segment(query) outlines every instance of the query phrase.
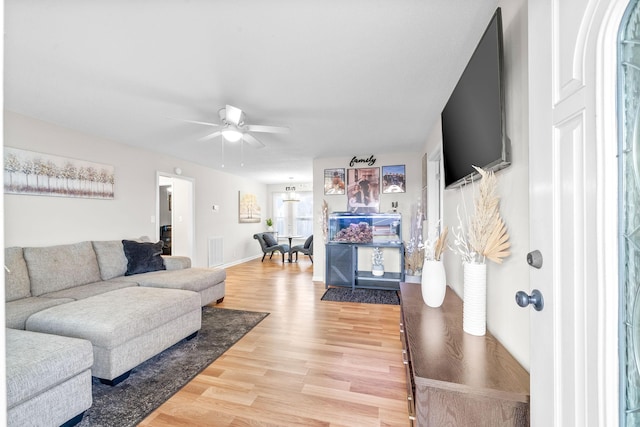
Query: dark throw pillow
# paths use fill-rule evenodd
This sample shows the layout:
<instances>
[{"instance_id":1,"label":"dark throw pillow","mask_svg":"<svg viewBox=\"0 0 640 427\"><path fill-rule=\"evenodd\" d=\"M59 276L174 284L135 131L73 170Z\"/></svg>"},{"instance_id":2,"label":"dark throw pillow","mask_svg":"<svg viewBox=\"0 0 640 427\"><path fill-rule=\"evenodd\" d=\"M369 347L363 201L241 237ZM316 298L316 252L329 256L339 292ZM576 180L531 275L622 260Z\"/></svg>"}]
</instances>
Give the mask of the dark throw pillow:
<instances>
[{"instance_id":1,"label":"dark throw pillow","mask_svg":"<svg viewBox=\"0 0 640 427\"><path fill-rule=\"evenodd\" d=\"M122 243L124 248L124 252L128 262L125 276L160 270L167 270L162 257L161 257L163 245L162 240L156 243L148 242L139 242L128 240L123 240Z\"/></svg>"},{"instance_id":2,"label":"dark throw pillow","mask_svg":"<svg viewBox=\"0 0 640 427\"><path fill-rule=\"evenodd\" d=\"M277 241L276 240L273 236L272 234L265 233L264 235L263 233L263 238L268 248L269 247L278 245Z\"/></svg>"}]
</instances>

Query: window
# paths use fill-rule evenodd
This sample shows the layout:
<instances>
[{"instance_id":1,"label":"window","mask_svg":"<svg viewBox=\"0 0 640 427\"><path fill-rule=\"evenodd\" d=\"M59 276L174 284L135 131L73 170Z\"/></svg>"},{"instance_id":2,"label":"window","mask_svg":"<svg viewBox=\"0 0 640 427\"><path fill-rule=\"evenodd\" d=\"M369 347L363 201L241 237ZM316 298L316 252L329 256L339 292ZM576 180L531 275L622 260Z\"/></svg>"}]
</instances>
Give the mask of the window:
<instances>
[{"instance_id":1,"label":"window","mask_svg":"<svg viewBox=\"0 0 640 427\"><path fill-rule=\"evenodd\" d=\"M296 192L296 201L283 201L283 193L277 192L273 192L272 197L274 227L275 231L281 236L291 235L310 236L313 232L313 192Z\"/></svg>"}]
</instances>

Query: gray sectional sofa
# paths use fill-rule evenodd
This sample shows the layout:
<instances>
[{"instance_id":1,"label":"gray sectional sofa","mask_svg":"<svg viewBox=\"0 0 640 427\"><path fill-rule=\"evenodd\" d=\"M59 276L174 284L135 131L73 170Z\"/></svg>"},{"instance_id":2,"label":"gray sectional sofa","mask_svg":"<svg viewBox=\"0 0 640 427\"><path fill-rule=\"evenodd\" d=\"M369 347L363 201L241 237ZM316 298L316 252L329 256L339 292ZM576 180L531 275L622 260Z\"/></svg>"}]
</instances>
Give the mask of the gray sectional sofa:
<instances>
[{"instance_id":1,"label":"gray sectional sofa","mask_svg":"<svg viewBox=\"0 0 640 427\"><path fill-rule=\"evenodd\" d=\"M181 340L195 336L201 325L201 307L224 299L226 273L224 269L192 268L188 257L161 256L156 243L124 240L120 241L98 241L46 247L5 248L5 295L6 299L8 414L9 425L59 425L67 420L80 421L83 412L91 405L91 375L108 384L115 384L127 378L132 368ZM63 373L60 377L41 374L52 370Z\"/></svg>"}]
</instances>

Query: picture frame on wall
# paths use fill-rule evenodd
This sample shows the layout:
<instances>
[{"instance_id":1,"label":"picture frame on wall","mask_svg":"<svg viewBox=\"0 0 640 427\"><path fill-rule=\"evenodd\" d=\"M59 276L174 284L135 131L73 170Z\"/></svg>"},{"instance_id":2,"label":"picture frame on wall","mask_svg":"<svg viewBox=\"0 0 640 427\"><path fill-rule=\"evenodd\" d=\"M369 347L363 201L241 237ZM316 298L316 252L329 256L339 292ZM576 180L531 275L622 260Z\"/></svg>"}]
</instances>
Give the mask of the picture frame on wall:
<instances>
[{"instance_id":1,"label":"picture frame on wall","mask_svg":"<svg viewBox=\"0 0 640 427\"><path fill-rule=\"evenodd\" d=\"M238 215L239 223L261 223L261 209L258 203L258 200L256 195L252 193L244 193L238 190Z\"/></svg>"},{"instance_id":2,"label":"picture frame on wall","mask_svg":"<svg viewBox=\"0 0 640 427\"><path fill-rule=\"evenodd\" d=\"M348 197L347 210L353 213L378 213L380 204L380 168L379 167L369 168L347 169L347 193Z\"/></svg>"},{"instance_id":3,"label":"picture frame on wall","mask_svg":"<svg viewBox=\"0 0 640 427\"><path fill-rule=\"evenodd\" d=\"M115 175L114 166L38 152L34 152L10 147L4 147L4 169L5 173L4 190L5 194L101 199L114 199Z\"/></svg>"},{"instance_id":4,"label":"picture frame on wall","mask_svg":"<svg viewBox=\"0 0 640 427\"><path fill-rule=\"evenodd\" d=\"M324 169L324 195L342 195L346 194L345 173L345 168L335 168L331 169Z\"/></svg>"},{"instance_id":5,"label":"picture frame on wall","mask_svg":"<svg viewBox=\"0 0 640 427\"><path fill-rule=\"evenodd\" d=\"M382 166L382 193L402 193L406 192L406 178L405 165L395 165L391 166Z\"/></svg>"}]
</instances>

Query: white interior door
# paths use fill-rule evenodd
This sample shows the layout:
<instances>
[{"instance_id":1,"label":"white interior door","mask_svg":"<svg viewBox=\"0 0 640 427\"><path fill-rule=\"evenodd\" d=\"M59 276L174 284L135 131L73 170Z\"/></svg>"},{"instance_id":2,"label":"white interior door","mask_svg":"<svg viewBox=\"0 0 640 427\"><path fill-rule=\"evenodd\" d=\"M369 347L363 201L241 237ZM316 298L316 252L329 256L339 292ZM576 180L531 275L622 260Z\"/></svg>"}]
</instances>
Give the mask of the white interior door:
<instances>
[{"instance_id":1,"label":"white interior door","mask_svg":"<svg viewBox=\"0 0 640 427\"><path fill-rule=\"evenodd\" d=\"M612 339L608 323L617 316L609 311L612 301L604 286L609 278L603 265L608 255L603 250L615 236L615 219L608 225L603 221L616 211L615 188L611 191L604 164L608 148L603 145L606 117L615 118L615 104L605 109L602 84L611 84L615 89L615 81L606 81L606 48L615 51L615 38L608 40L604 33L615 0L530 0L529 5L529 84L530 232L531 250L539 250L543 256L542 268L531 268L530 287L542 291L545 303L543 311L531 310L531 355L530 364L531 386L531 425L535 427L617 425L615 405L617 390L607 374L607 364L616 364L615 349L606 348ZM614 232L608 237L604 231L613 225ZM608 287L618 288L614 277Z\"/></svg>"}]
</instances>

